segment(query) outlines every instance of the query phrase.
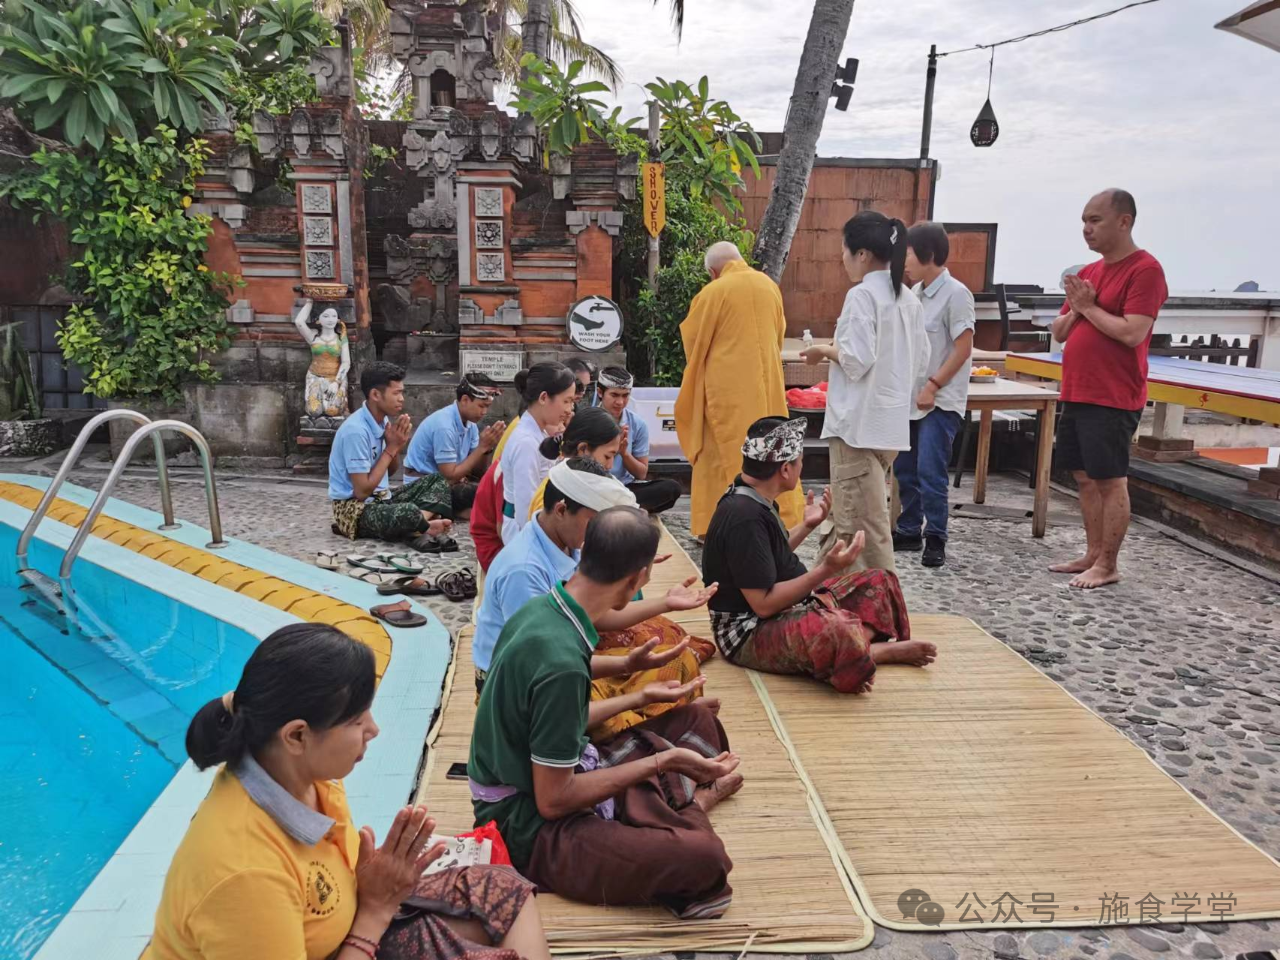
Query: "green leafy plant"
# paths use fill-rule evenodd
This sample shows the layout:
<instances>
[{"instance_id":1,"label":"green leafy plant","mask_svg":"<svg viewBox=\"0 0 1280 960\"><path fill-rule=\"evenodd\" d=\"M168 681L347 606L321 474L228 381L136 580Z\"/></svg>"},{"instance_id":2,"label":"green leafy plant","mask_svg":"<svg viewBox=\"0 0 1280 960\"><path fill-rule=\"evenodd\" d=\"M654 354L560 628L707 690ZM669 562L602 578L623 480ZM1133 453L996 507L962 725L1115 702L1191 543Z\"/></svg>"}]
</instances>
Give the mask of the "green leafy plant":
<instances>
[{"instance_id":1,"label":"green leafy plant","mask_svg":"<svg viewBox=\"0 0 1280 960\"><path fill-rule=\"evenodd\" d=\"M288 114L296 108L319 99L314 77L308 70L306 61L296 61L262 76L245 72L235 75L227 84L226 111L235 124L234 135L237 143L256 148L257 138L252 129L252 116L260 111L272 114Z\"/></svg>"},{"instance_id":2,"label":"green leafy plant","mask_svg":"<svg viewBox=\"0 0 1280 960\"><path fill-rule=\"evenodd\" d=\"M35 387L29 355L20 336L20 326L16 321L0 326L0 420L41 419L42 409L39 395Z\"/></svg>"},{"instance_id":3,"label":"green leafy plant","mask_svg":"<svg viewBox=\"0 0 1280 960\"><path fill-rule=\"evenodd\" d=\"M739 215L728 215L703 192L695 197L687 184L668 180L666 194L667 218L661 241L661 264L657 276L658 292L643 284L623 288L623 308L627 317L626 340L629 362L633 370L649 370L648 382L661 386L680 384L685 363L679 325L688 313L689 303L709 280L703 261L706 248L719 240L733 241L745 254L754 247L754 236ZM623 242L615 275L625 278L646 276L648 238L638 202L625 213Z\"/></svg>"},{"instance_id":4,"label":"green leafy plant","mask_svg":"<svg viewBox=\"0 0 1280 960\"><path fill-rule=\"evenodd\" d=\"M57 335L65 358L84 369L87 393L103 397L158 395L174 401L185 379L216 380L207 356L229 344L224 308L236 278L209 270L203 261L212 227L210 217L185 215L209 150L201 139L180 143L176 130L162 126L151 136L135 143L116 136L95 156L41 150L32 159L36 169L18 174L3 187L12 203L61 219L81 254L69 270L68 283L84 299L70 309Z\"/></svg>"},{"instance_id":5,"label":"green leafy plant","mask_svg":"<svg viewBox=\"0 0 1280 960\"><path fill-rule=\"evenodd\" d=\"M250 51L251 65L259 69L273 63L286 63L296 54L307 55L316 48L333 41L333 25L314 8L312 0L273 0L254 5L251 9L249 22L240 42Z\"/></svg>"},{"instance_id":6,"label":"green leafy plant","mask_svg":"<svg viewBox=\"0 0 1280 960\"><path fill-rule=\"evenodd\" d=\"M695 88L681 80L669 82L660 77L645 88L657 103L661 120L661 159L667 166L667 175L684 183L694 198L705 193L735 209L741 208L735 192L744 185L739 172L748 165L760 177L756 153L761 147L761 141L750 125L734 112L725 100L711 100L708 77L702 76Z\"/></svg>"},{"instance_id":7,"label":"green leafy plant","mask_svg":"<svg viewBox=\"0 0 1280 960\"><path fill-rule=\"evenodd\" d=\"M519 96L509 103L510 107L531 116L538 127L547 133L547 149L553 154L567 155L577 143L588 143L592 131L604 131L608 125L604 112L608 105L590 95L610 90L605 83L598 81L575 82L586 66L582 60L574 61L563 71L558 64L541 61L531 53L521 58L521 66L529 71L529 76L518 84Z\"/></svg>"}]
</instances>

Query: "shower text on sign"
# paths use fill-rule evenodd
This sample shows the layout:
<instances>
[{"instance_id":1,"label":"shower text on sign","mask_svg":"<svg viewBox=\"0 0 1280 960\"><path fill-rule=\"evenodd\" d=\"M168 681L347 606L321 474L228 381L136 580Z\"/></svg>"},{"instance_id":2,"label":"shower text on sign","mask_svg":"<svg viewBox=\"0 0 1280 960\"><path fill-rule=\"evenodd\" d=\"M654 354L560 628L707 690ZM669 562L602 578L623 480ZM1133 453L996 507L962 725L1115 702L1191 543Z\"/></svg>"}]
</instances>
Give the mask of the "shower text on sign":
<instances>
[{"instance_id":1,"label":"shower text on sign","mask_svg":"<svg viewBox=\"0 0 1280 960\"><path fill-rule=\"evenodd\" d=\"M665 164L658 162L642 163L643 203L643 213L646 229L652 237L657 238L665 226Z\"/></svg>"}]
</instances>

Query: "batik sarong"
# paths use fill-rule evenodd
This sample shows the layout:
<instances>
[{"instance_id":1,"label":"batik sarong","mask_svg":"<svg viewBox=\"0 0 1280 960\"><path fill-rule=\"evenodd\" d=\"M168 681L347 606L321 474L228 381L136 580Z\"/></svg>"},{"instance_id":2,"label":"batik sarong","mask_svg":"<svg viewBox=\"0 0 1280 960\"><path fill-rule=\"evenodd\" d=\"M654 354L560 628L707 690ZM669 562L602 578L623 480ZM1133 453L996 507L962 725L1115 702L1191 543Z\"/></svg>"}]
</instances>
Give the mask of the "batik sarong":
<instances>
[{"instance_id":1,"label":"batik sarong","mask_svg":"<svg viewBox=\"0 0 1280 960\"><path fill-rule=\"evenodd\" d=\"M373 538L391 542L402 541L426 531L427 522L422 515L423 510L451 520L453 516L450 486L447 480L439 474L430 474L420 478L394 492L365 503L354 499L333 501L333 524L336 532L353 540L359 538Z\"/></svg>"},{"instance_id":2,"label":"batik sarong","mask_svg":"<svg viewBox=\"0 0 1280 960\"><path fill-rule=\"evenodd\" d=\"M846 693L858 690L874 675L876 667L862 627L872 628L875 641L910 640L910 626L905 601L896 575L880 568L850 573L824 582L808 597L774 617L760 619L728 660L740 666L769 673L812 676Z\"/></svg>"},{"instance_id":3,"label":"batik sarong","mask_svg":"<svg viewBox=\"0 0 1280 960\"><path fill-rule=\"evenodd\" d=\"M484 865L448 869L420 878L412 896L405 901L378 946L378 957L387 960L521 960L515 951L494 946L505 939L528 898L535 892L535 886L509 867ZM473 943L463 938L445 921L445 917L479 922L491 944Z\"/></svg>"}]
</instances>

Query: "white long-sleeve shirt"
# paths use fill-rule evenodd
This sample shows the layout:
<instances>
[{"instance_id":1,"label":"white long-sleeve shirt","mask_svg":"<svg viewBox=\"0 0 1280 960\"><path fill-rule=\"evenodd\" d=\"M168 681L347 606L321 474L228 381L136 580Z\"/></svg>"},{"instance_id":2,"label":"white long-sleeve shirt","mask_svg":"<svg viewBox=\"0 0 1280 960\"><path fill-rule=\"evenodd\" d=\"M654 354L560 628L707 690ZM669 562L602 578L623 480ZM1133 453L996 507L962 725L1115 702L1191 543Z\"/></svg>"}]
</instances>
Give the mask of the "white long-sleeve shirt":
<instances>
[{"instance_id":1,"label":"white long-sleeve shirt","mask_svg":"<svg viewBox=\"0 0 1280 960\"><path fill-rule=\"evenodd\" d=\"M914 405L914 384L926 376L930 349L923 318L923 308L917 296L904 285L895 299L888 269L867 274L861 283L849 290L835 331L834 344L839 352L838 362L831 363L827 406L822 437L837 437L853 448L879 450L909 450L909 421Z\"/></svg>"},{"instance_id":2,"label":"white long-sleeve shirt","mask_svg":"<svg viewBox=\"0 0 1280 960\"><path fill-rule=\"evenodd\" d=\"M525 411L503 450L501 459L504 488L504 518L501 531L504 543L509 543L529 519L530 505L540 483L546 479L555 461L544 458L539 451L540 444L548 437L530 412Z\"/></svg>"}]
</instances>

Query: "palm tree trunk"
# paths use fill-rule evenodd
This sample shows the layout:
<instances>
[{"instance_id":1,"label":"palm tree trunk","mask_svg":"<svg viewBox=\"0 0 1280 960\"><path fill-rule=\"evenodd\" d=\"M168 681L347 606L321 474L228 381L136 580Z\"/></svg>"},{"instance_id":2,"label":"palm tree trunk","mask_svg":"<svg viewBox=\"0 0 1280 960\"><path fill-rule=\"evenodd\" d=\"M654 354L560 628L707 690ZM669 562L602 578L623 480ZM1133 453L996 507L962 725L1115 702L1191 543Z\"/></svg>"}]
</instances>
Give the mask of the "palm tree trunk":
<instances>
[{"instance_id":1,"label":"palm tree trunk","mask_svg":"<svg viewBox=\"0 0 1280 960\"><path fill-rule=\"evenodd\" d=\"M840 53L848 31L854 0L815 0L813 11L796 78L784 131L784 142L777 164L769 203L759 229L754 255L762 270L776 282L780 281L800 215Z\"/></svg>"},{"instance_id":2,"label":"palm tree trunk","mask_svg":"<svg viewBox=\"0 0 1280 960\"><path fill-rule=\"evenodd\" d=\"M551 0L528 0L526 12L521 31L523 53L534 53L540 60L547 61L549 54L552 18L551 11ZM521 78L526 79L528 70L521 70Z\"/></svg>"}]
</instances>

